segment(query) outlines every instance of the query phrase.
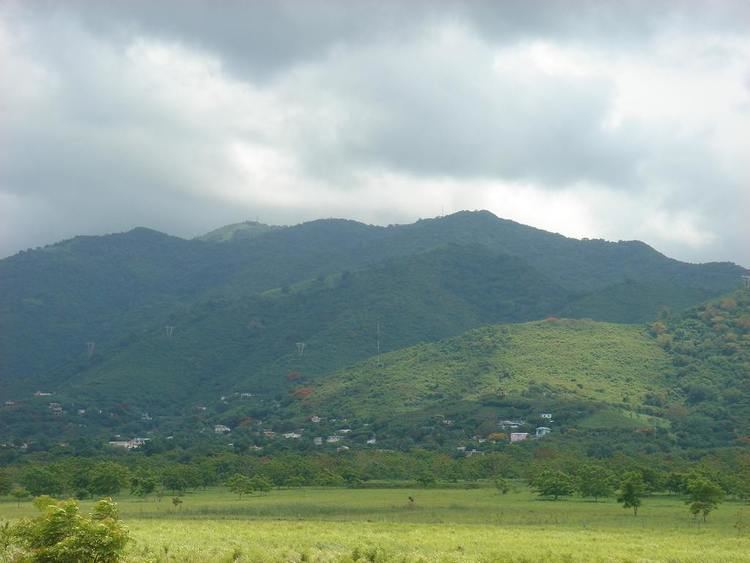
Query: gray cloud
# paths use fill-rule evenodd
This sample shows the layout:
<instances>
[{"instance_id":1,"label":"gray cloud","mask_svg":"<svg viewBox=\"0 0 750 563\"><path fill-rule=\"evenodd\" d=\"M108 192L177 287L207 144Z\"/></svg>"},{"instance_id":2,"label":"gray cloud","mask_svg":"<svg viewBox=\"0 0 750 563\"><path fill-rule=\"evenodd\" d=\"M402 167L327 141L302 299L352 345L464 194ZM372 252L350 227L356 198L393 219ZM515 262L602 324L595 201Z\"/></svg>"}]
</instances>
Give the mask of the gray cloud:
<instances>
[{"instance_id":1,"label":"gray cloud","mask_svg":"<svg viewBox=\"0 0 750 563\"><path fill-rule=\"evenodd\" d=\"M225 2L100 2L96 1L0 3L0 184L0 255L79 233L109 232L142 224L186 236L247 217L288 223L336 213L375 222L403 221L440 212L432 200L493 211L565 233L616 238L640 237L680 259L729 259L750 264L747 218L750 214L749 178L738 159L750 138L750 117L748 8L745 2L591 2L500 3L496 2ZM556 218L554 205L565 205Z\"/></svg>"}]
</instances>

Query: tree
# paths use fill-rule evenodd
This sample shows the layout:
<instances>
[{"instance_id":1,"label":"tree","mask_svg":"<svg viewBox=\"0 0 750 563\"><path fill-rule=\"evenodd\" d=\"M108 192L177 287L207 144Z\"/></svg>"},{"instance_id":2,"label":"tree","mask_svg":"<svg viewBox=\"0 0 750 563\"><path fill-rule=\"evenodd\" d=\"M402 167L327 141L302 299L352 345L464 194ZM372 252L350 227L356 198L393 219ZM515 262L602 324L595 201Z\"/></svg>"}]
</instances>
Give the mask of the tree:
<instances>
[{"instance_id":1,"label":"tree","mask_svg":"<svg viewBox=\"0 0 750 563\"><path fill-rule=\"evenodd\" d=\"M560 471L550 470L544 470L531 481L532 488L541 496L553 497L553 500L557 500L561 496L571 495L574 490L572 479L569 475Z\"/></svg>"},{"instance_id":2,"label":"tree","mask_svg":"<svg viewBox=\"0 0 750 563\"><path fill-rule=\"evenodd\" d=\"M124 549L129 539L128 531L119 520L115 503L110 499L102 499L95 504L93 512L87 516L81 515L77 501L72 500L37 503L42 514L34 519L24 519L13 527L13 535L17 540L21 548L27 551L24 561L41 562L72 563L83 561L90 561L100 563L114 563L121 560Z\"/></svg>"},{"instance_id":3,"label":"tree","mask_svg":"<svg viewBox=\"0 0 750 563\"><path fill-rule=\"evenodd\" d=\"M130 490L131 494L145 498L156 491L158 483L155 477L150 474L143 474L135 476L131 480Z\"/></svg>"},{"instance_id":4,"label":"tree","mask_svg":"<svg viewBox=\"0 0 750 563\"><path fill-rule=\"evenodd\" d=\"M266 478L261 475L257 475L250 479L253 490L261 493L262 494L267 494L272 488L272 483Z\"/></svg>"},{"instance_id":5,"label":"tree","mask_svg":"<svg viewBox=\"0 0 750 563\"><path fill-rule=\"evenodd\" d=\"M502 477L496 477L494 481L494 485L498 492L504 495L508 493L510 489L510 486L507 480Z\"/></svg>"},{"instance_id":6,"label":"tree","mask_svg":"<svg viewBox=\"0 0 750 563\"><path fill-rule=\"evenodd\" d=\"M36 496L48 494L51 495L59 495L63 493L65 489L65 484L60 476L48 467L31 467L26 470L21 479L22 484L32 495Z\"/></svg>"},{"instance_id":7,"label":"tree","mask_svg":"<svg viewBox=\"0 0 750 563\"><path fill-rule=\"evenodd\" d=\"M641 472L626 472L621 480L620 491L617 501L623 505L623 508L632 508L635 517L637 514L638 510L642 503L642 497L645 491L645 484Z\"/></svg>"},{"instance_id":8,"label":"tree","mask_svg":"<svg viewBox=\"0 0 750 563\"><path fill-rule=\"evenodd\" d=\"M688 501L690 512L695 516L702 513L703 521L705 522L709 513L717 508L718 504L722 502L724 493L720 486L713 482L701 477L697 477L688 481L687 490L690 497Z\"/></svg>"},{"instance_id":9,"label":"tree","mask_svg":"<svg viewBox=\"0 0 750 563\"><path fill-rule=\"evenodd\" d=\"M20 502L30 497L30 493L26 488L16 486L12 489L10 493L12 497L16 500L18 506L20 507Z\"/></svg>"},{"instance_id":10,"label":"tree","mask_svg":"<svg viewBox=\"0 0 750 563\"><path fill-rule=\"evenodd\" d=\"M12 488L12 484L10 479L6 473L0 470L0 496L8 494Z\"/></svg>"},{"instance_id":11,"label":"tree","mask_svg":"<svg viewBox=\"0 0 750 563\"><path fill-rule=\"evenodd\" d=\"M114 495L119 493L122 486L126 484L128 480L128 470L120 464L109 462L102 462L93 467L90 473L89 485L88 490L95 495Z\"/></svg>"},{"instance_id":12,"label":"tree","mask_svg":"<svg viewBox=\"0 0 750 563\"><path fill-rule=\"evenodd\" d=\"M237 473L228 479L226 484L230 491L238 494L241 500L243 494L250 494L253 492L254 488L252 480L247 476Z\"/></svg>"},{"instance_id":13,"label":"tree","mask_svg":"<svg viewBox=\"0 0 750 563\"><path fill-rule=\"evenodd\" d=\"M584 465L576 475L576 488L582 497L593 497L597 502L599 497L606 497L612 494L613 490L613 476L611 472L602 467L594 465Z\"/></svg>"},{"instance_id":14,"label":"tree","mask_svg":"<svg viewBox=\"0 0 750 563\"><path fill-rule=\"evenodd\" d=\"M686 474L675 472L674 471L669 473L666 480L665 485L668 491L673 494L684 494L687 490L687 478Z\"/></svg>"}]
</instances>

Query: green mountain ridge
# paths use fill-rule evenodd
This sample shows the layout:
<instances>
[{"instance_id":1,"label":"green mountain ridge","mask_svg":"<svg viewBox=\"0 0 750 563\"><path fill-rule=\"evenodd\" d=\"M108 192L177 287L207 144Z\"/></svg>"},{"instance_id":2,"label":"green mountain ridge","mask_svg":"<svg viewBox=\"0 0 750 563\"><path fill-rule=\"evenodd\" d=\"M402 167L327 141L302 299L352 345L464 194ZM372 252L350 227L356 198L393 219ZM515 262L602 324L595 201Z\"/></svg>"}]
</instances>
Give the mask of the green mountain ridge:
<instances>
[{"instance_id":1,"label":"green mountain ridge","mask_svg":"<svg viewBox=\"0 0 750 563\"><path fill-rule=\"evenodd\" d=\"M618 342L651 350L667 336L643 336L642 324L657 318L678 319L676 313L736 288L745 269L728 263L688 264L667 258L644 243L570 239L495 217L487 212L461 212L454 215L383 228L335 218L277 229L251 222L230 225L189 241L143 228L104 237L79 237L0 261L0 400L15 402L40 389L52 393L67 404L102 410L126 408L187 421L191 406L209 403L228 393L249 392L264 398L252 408L267 417L268 404L278 404L281 412L296 405L294 391L307 386L325 395L325 383L352 366L370 365L378 357L454 337L486 325L533 322L550 317L587 318L642 326L607 325ZM666 384L639 388L633 409L610 393L592 395L555 383L556 404L584 405L589 415L604 405L627 416L652 416L667 420L646 397L689 397L672 367ZM448 393L457 409L486 411L488 402L499 400L481 377L474 382L482 393ZM533 324L506 328L521 340L542 337ZM419 392L413 400L424 404L412 412L417 416L449 405L425 399ZM604 327L596 323L565 321L582 342L599 337L573 327ZM482 360L493 369L510 369L511 359L492 356ZM525 389L510 387L510 395L537 393L529 377ZM606 369L597 376L627 386ZM96 422L116 428L119 417ZM558 353L578 347L574 337ZM65 431L75 433L74 421L66 419ZM604 355L615 370L618 359ZM699 415L691 403L688 418ZM471 374L476 366L469 361L465 367ZM524 330L537 336L518 337ZM671 359L675 351L662 350ZM723 398L724 389L712 393Z\"/></svg>"}]
</instances>

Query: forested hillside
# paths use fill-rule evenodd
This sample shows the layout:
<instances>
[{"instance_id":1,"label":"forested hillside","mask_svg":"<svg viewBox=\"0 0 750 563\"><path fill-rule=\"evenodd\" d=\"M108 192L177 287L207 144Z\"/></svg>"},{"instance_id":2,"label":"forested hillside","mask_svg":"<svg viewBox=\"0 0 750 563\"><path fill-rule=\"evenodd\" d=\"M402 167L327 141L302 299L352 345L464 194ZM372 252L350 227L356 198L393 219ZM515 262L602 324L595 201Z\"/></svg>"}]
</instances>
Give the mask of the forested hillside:
<instances>
[{"instance_id":1,"label":"forested hillside","mask_svg":"<svg viewBox=\"0 0 750 563\"><path fill-rule=\"evenodd\" d=\"M497 392L489 386L499 369L508 379L497 383L506 396L541 392L565 401L603 402L628 411L626 398L642 405L666 394L668 406L695 387L718 401L730 392L708 376L724 368L716 358L685 359L686 350L664 344L669 337L676 342L691 331L677 329L680 311L737 287L744 269L731 263L687 264L665 257L643 243L571 239L498 218L487 212L464 212L407 225L379 227L343 220L321 220L282 229L250 222L224 227L191 241L140 228L123 234L76 238L0 261L0 399L23 406L35 390L53 394L72 409L123 410L155 413L177 424L195 404L209 404L228 394L248 393L258 398L252 411L257 415L296 404L293 393L308 387L341 409L353 407L325 385L346 373L361 374L360 383L348 389L360 414L380 409L371 399L385 386L386 406L396 402L400 392L420 410L445 409L453 399L468 408ZM440 343L431 353L446 363L424 363L413 368L424 375L409 381L411 370L401 366L390 372L371 368L379 362L415 353L407 348L456 336L472 329L503 322L515 345L538 346L536 371L514 371L516 355L488 355L481 364L465 350L455 359L473 391L446 380L447 390L425 392L428 375L450 364ZM670 370L645 370L651 364L641 356L647 341L652 354L656 337L680 370L665 384L661 377ZM606 326L615 343L631 342L633 355L610 356L609 341L593 336ZM704 412L692 398L685 420L675 422L685 436ZM551 320L518 328L511 325L553 317L631 323L633 327ZM565 355L576 349L589 359L604 354L589 376L576 365L586 358ZM622 376L640 366L636 380L655 375L649 386L635 387ZM99 427L117 428L119 415L84 425L88 430ZM547 347L546 334L558 328L565 345ZM716 304L726 323L744 307L740 299L733 311ZM644 336L643 325L658 318L663 320L650 329L660 334ZM722 355L737 371L741 355ZM403 390L391 378L405 376L409 384ZM218 412L207 411L206 420L219 420ZM600 378L619 382L614 387Z\"/></svg>"}]
</instances>

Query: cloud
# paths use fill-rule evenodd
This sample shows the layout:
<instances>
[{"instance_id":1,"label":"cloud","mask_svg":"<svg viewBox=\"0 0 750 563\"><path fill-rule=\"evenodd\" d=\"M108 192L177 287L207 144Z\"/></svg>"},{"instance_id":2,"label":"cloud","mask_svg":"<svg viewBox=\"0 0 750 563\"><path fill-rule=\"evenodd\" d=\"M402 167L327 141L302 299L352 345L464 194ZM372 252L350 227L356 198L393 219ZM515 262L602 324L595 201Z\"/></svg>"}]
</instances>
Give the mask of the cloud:
<instances>
[{"instance_id":1,"label":"cloud","mask_svg":"<svg viewBox=\"0 0 750 563\"><path fill-rule=\"evenodd\" d=\"M465 208L487 208L501 216L575 236L642 239L676 257L693 260L729 259L749 264L750 173L743 162L750 137L748 8L741 2L702 3L584 2L573 12L565 1L544 4L480 2L345 3L327 1L263 3L158 2L78 2L6 2L0 13L0 255L77 234L115 231L142 224L187 237L247 217L286 224L333 214L378 223L400 222Z\"/></svg>"}]
</instances>

